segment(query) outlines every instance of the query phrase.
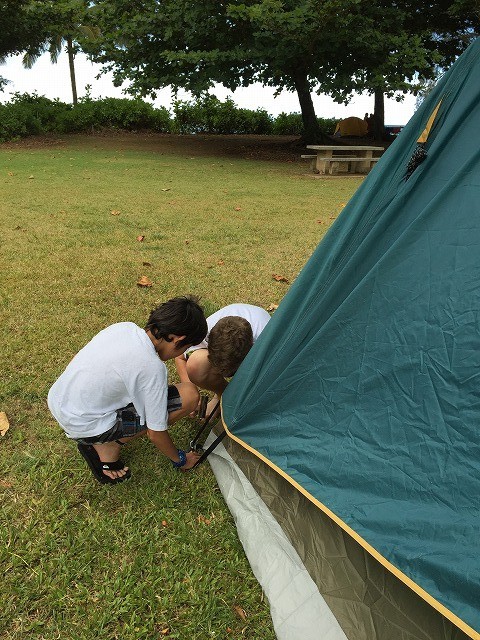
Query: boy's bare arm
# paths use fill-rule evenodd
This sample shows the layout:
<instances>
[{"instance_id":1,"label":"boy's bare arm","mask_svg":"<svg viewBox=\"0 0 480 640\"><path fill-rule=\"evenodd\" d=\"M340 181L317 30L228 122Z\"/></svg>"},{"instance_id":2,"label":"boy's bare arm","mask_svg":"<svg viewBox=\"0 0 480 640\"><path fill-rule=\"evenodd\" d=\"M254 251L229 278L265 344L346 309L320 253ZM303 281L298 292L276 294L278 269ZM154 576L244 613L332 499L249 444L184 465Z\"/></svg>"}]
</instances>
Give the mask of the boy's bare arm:
<instances>
[{"instance_id":1,"label":"boy's bare arm","mask_svg":"<svg viewBox=\"0 0 480 640\"><path fill-rule=\"evenodd\" d=\"M157 449L173 462L179 462L180 458L178 454L178 449L174 444L168 432L169 431L154 431L147 428L147 434L152 443L154 444ZM199 456L193 452L186 453L187 461L185 465L180 468L184 470L192 468L199 458Z\"/></svg>"},{"instance_id":2,"label":"boy's bare arm","mask_svg":"<svg viewBox=\"0 0 480 640\"><path fill-rule=\"evenodd\" d=\"M190 380L187 371L187 362L183 354L175 358L175 365L180 382L190 382Z\"/></svg>"}]
</instances>

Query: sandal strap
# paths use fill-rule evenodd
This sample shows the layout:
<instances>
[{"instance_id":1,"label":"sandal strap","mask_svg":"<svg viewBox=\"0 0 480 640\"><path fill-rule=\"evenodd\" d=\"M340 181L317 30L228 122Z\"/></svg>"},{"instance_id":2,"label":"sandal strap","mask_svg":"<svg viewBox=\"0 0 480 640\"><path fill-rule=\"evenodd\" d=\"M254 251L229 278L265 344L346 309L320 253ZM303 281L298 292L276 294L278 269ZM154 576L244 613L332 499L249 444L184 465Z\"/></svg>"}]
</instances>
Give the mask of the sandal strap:
<instances>
[{"instance_id":1,"label":"sandal strap","mask_svg":"<svg viewBox=\"0 0 480 640\"><path fill-rule=\"evenodd\" d=\"M122 470L125 466L124 462L120 460L116 460L118 461L110 462L101 462L101 468L102 470L106 470L115 471Z\"/></svg>"}]
</instances>

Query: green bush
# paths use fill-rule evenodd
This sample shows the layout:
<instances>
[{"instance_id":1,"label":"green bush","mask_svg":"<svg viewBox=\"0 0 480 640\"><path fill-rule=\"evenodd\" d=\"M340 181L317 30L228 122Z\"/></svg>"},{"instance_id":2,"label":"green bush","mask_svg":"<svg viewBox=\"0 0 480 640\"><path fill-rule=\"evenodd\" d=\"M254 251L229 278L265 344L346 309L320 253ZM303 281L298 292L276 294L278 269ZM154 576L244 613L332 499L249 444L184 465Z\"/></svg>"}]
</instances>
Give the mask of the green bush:
<instances>
[{"instance_id":1,"label":"green bush","mask_svg":"<svg viewBox=\"0 0 480 640\"><path fill-rule=\"evenodd\" d=\"M247 134L265 135L273 134L273 119L266 110L262 109L252 110L242 109L237 110L241 113L244 120L244 130L241 132Z\"/></svg>"},{"instance_id":2,"label":"green bush","mask_svg":"<svg viewBox=\"0 0 480 640\"><path fill-rule=\"evenodd\" d=\"M161 132L174 132L182 134L208 133L212 134L303 135L303 125L300 113L281 113L275 120L263 109L252 110L237 107L231 98L221 101L214 95L203 95L194 100L176 101L173 107L173 115L164 107L156 108L140 99L112 98L93 100L89 94L75 106L34 94L20 94L16 93L8 104L0 104L0 142L35 134L60 133L74 133L109 128L124 130L139 130L146 129ZM322 133L332 134L337 120L318 118Z\"/></svg>"},{"instance_id":3,"label":"green bush","mask_svg":"<svg viewBox=\"0 0 480 640\"><path fill-rule=\"evenodd\" d=\"M215 96L206 95L195 100L176 100L173 105L174 121L175 131L180 134L209 133L217 133L217 129L220 119L218 113L220 102ZM228 107L224 110L223 119L229 120Z\"/></svg>"},{"instance_id":4,"label":"green bush","mask_svg":"<svg viewBox=\"0 0 480 640\"><path fill-rule=\"evenodd\" d=\"M37 94L19 93L14 93L11 102L12 105L22 111L29 114L40 123L42 129L49 131L55 129L57 118L63 112L71 108L71 106L56 100L51 100L43 96Z\"/></svg>"},{"instance_id":5,"label":"green bush","mask_svg":"<svg viewBox=\"0 0 480 640\"><path fill-rule=\"evenodd\" d=\"M107 98L96 100L87 99L81 102L69 112L65 114L60 129L65 132L81 131L98 128L112 128L126 130L153 129L153 130L167 132L171 130L171 123L169 111L163 107L156 109L152 105L141 100L135 100L116 98Z\"/></svg>"},{"instance_id":6,"label":"green bush","mask_svg":"<svg viewBox=\"0 0 480 640\"><path fill-rule=\"evenodd\" d=\"M173 105L174 123L174 131L179 134L198 133L204 132L208 127L208 121L206 117L205 109L196 101L189 101L175 100Z\"/></svg>"},{"instance_id":7,"label":"green bush","mask_svg":"<svg viewBox=\"0 0 480 640\"><path fill-rule=\"evenodd\" d=\"M94 108L94 116L97 126L106 127L110 127L127 130L150 129L155 122L155 113L156 109L150 104L138 99L134 100L129 99L109 98L90 103Z\"/></svg>"},{"instance_id":8,"label":"green bush","mask_svg":"<svg viewBox=\"0 0 480 640\"><path fill-rule=\"evenodd\" d=\"M157 108L141 100L135 100L112 98L93 100L88 97L75 106L34 94L15 94L9 103L0 104L0 142L36 134L59 133L72 133L105 128L113 128L127 130L150 129L162 132L168 132L172 130L171 116L168 110L163 107Z\"/></svg>"},{"instance_id":9,"label":"green bush","mask_svg":"<svg viewBox=\"0 0 480 640\"><path fill-rule=\"evenodd\" d=\"M304 131L302 118L300 113L282 113L274 120L273 127L273 133L276 135L302 135ZM320 130L323 134L329 135L333 135L337 120L334 118L317 118Z\"/></svg>"},{"instance_id":10,"label":"green bush","mask_svg":"<svg viewBox=\"0 0 480 640\"><path fill-rule=\"evenodd\" d=\"M302 135L304 130L302 118L300 113L288 113L282 112L275 118L273 125L273 133L276 135Z\"/></svg>"},{"instance_id":11,"label":"green bush","mask_svg":"<svg viewBox=\"0 0 480 640\"><path fill-rule=\"evenodd\" d=\"M152 115L151 128L158 132L164 133L168 133L173 131L173 122L169 110L164 107L160 107L155 109Z\"/></svg>"},{"instance_id":12,"label":"green bush","mask_svg":"<svg viewBox=\"0 0 480 640\"><path fill-rule=\"evenodd\" d=\"M53 101L36 94L22 94L16 93L10 102L5 104L0 104L0 141L6 141L32 135L40 134L51 131L56 130L56 124L60 114L69 106L57 101Z\"/></svg>"},{"instance_id":13,"label":"green bush","mask_svg":"<svg viewBox=\"0 0 480 640\"><path fill-rule=\"evenodd\" d=\"M268 134L272 132L272 117L263 109L253 110L238 108L230 97L223 102L213 95L204 95L195 100L175 101L173 109L175 131L182 134L193 133L226 134Z\"/></svg>"},{"instance_id":14,"label":"green bush","mask_svg":"<svg viewBox=\"0 0 480 640\"><path fill-rule=\"evenodd\" d=\"M335 118L317 118L320 128L321 132L327 135L333 135L335 130L336 125L338 120Z\"/></svg>"},{"instance_id":15,"label":"green bush","mask_svg":"<svg viewBox=\"0 0 480 640\"><path fill-rule=\"evenodd\" d=\"M10 104L0 104L0 142L3 142L31 135L38 131L39 123L31 115L27 110L15 108Z\"/></svg>"}]
</instances>

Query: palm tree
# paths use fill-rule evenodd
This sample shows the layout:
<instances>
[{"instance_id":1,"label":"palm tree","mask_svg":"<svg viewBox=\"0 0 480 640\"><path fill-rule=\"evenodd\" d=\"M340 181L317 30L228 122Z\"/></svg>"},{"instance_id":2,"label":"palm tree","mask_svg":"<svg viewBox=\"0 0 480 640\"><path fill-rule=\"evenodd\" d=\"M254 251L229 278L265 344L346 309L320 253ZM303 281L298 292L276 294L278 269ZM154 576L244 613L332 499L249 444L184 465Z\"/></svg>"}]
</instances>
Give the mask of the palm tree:
<instances>
[{"instance_id":1,"label":"palm tree","mask_svg":"<svg viewBox=\"0 0 480 640\"><path fill-rule=\"evenodd\" d=\"M63 8L63 13L59 1L55 7L55 21L51 28L51 35L39 45L28 50L24 55L22 62L25 68L30 69L42 54L48 52L52 63L56 64L64 46L68 56L73 100L75 106L78 102L74 61L75 55L80 48L78 40L83 38L93 40L99 37L100 31L99 27L88 26L80 22L87 16L88 8L83 0L78 0L73 3L69 1Z\"/></svg>"}]
</instances>

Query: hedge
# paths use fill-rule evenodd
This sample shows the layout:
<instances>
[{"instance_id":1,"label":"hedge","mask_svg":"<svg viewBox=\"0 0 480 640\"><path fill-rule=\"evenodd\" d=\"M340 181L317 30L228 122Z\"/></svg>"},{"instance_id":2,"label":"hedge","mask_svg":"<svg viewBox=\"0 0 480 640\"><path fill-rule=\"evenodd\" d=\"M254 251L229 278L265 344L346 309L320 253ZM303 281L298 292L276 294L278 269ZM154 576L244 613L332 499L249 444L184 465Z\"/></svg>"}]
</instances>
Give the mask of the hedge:
<instances>
[{"instance_id":1,"label":"hedge","mask_svg":"<svg viewBox=\"0 0 480 640\"><path fill-rule=\"evenodd\" d=\"M282 113L274 119L263 109L252 110L237 107L230 97L223 102L211 94L189 101L174 101L172 114L164 107L157 108L140 99L108 98L93 100L88 96L79 102L76 106L35 94L15 93L10 102L0 105L0 143L32 135L40 135L51 133L89 132L103 129L136 130L152 130L158 132L188 134L203 133L212 134L300 135L304 132L300 113ZM318 118L322 132L332 134L335 126L335 119Z\"/></svg>"}]
</instances>

